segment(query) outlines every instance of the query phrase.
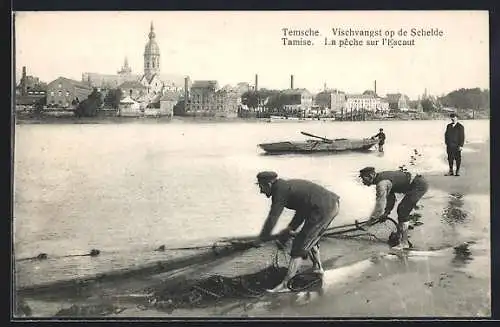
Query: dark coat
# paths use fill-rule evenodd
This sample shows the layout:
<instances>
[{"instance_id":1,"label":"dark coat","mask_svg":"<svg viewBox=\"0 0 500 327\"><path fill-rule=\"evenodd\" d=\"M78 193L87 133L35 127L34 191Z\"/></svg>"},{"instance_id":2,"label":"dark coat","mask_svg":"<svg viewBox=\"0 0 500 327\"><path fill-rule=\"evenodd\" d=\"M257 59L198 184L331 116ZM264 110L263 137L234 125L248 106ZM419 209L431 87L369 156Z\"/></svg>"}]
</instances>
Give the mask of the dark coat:
<instances>
[{"instance_id":1,"label":"dark coat","mask_svg":"<svg viewBox=\"0 0 500 327\"><path fill-rule=\"evenodd\" d=\"M293 230L303 223L302 219L306 220L311 219L311 212L318 212L320 216L329 213L339 198L338 195L319 185L309 181L300 179L291 179L289 180L279 179L272 185L272 204L267 218L261 232L261 236L265 237L269 236L284 208L297 211L289 225Z\"/></svg>"},{"instance_id":2,"label":"dark coat","mask_svg":"<svg viewBox=\"0 0 500 327\"><path fill-rule=\"evenodd\" d=\"M457 122L455 126L451 123L447 125L445 135L445 143L447 147L463 147L465 139L464 126L458 122Z\"/></svg>"}]
</instances>

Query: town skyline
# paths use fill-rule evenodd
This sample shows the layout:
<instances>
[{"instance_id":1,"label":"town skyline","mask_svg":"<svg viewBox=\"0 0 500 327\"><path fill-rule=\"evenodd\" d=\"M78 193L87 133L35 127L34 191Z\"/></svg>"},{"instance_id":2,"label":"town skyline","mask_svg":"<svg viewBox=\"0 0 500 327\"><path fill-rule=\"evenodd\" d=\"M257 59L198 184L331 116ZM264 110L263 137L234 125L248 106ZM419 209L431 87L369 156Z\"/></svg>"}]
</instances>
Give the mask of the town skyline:
<instances>
[{"instance_id":1,"label":"town skyline","mask_svg":"<svg viewBox=\"0 0 500 327\"><path fill-rule=\"evenodd\" d=\"M286 89L290 87L290 75L294 75L294 86L319 93L325 86L353 94L373 90L376 79L378 94L403 93L416 100L426 89L429 94L440 95L461 88L489 88L489 37L487 12L446 12L197 12L27 12L15 13L15 33L16 81L20 78L21 67L26 65L28 73L47 83L60 76L80 80L83 73L90 72L115 75L127 58L133 74L142 74L144 46L152 21L160 51L161 73L189 77L193 80L217 80L220 86L245 82L253 85L256 73L259 77L259 88ZM326 30L334 26L364 29L393 29L431 26L445 32L441 38L421 38L414 47L391 48L387 47L339 48L283 46L280 39L283 28ZM46 42L51 39L68 41L55 43L55 48Z\"/></svg>"}]
</instances>

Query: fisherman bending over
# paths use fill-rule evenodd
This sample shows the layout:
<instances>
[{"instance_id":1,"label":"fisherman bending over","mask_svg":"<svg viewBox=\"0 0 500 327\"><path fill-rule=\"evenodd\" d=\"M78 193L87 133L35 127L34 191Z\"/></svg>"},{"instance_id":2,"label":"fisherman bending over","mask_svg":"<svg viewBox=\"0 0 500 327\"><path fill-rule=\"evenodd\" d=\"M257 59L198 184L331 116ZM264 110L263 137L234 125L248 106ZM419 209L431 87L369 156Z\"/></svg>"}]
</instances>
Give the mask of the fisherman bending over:
<instances>
[{"instance_id":1,"label":"fisherman bending over","mask_svg":"<svg viewBox=\"0 0 500 327\"><path fill-rule=\"evenodd\" d=\"M323 187L307 180L297 179L279 179L275 172L260 172L257 176L260 192L273 199L270 211L259 236L260 241L268 240L284 208L295 210L295 214L288 227L280 232L282 242L288 240L291 236L295 235L292 245L290 262L287 274L283 281L269 292L280 292L289 291L287 284L296 274L304 259L310 258L313 264L313 271L322 274L324 273L320 258L319 241L321 236L339 212L339 196ZM295 231L302 225L300 232Z\"/></svg>"},{"instance_id":2,"label":"fisherman bending over","mask_svg":"<svg viewBox=\"0 0 500 327\"><path fill-rule=\"evenodd\" d=\"M396 201L395 193L405 194L403 198L399 204L397 209L398 221L398 243L400 248L409 248L408 236L409 216L411 212L415 207L417 203L428 190L428 184L422 175L416 174L412 181L411 172L403 171L385 171L377 173L373 167L367 167L360 170L360 176L365 186L376 185L376 205L370 217L371 222L384 221L393 209Z\"/></svg>"}]
</instances>

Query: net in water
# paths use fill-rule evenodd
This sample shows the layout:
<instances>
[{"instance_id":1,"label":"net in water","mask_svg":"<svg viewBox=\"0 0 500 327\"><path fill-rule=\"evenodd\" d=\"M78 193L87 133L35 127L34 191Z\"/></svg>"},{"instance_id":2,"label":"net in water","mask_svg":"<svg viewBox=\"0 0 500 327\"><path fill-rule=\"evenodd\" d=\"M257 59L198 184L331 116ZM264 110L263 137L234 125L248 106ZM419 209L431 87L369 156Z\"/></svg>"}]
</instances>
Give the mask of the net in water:
<instances>
[{"instance_id":1,"label":"net in water","mask_svg":"<svg viewBox=\"0 0 500 327\"><path fill-rule=\"evenodd\" d=\"M265 294L267 289L273 288L279 284L285 276L287 271L287 267L280 267L272 265L255 273L232 277L227 277L219 275L214 275L201 280L191 280L187 279L168 282L163 286L156 289L149 298L149 305L153 306L158 309L171 310L179 308L187 308L204 307L228 300L251 298L256 298Z\"/></svg>"},{"instance_id":2,"label":"net in water","mask_svg":"<svg viewBox=\"0 0 500 327\"><path fill-rule=\"evenodd\" d=\"M214 275L201 279L189 279L185 277L180 277L167 281L160 286L151 291L148 300L148 306L152 306L158 309L169 311L180 308L208 307L228 300L258 298L264 295L268 289L276 287L284 278L287 272L287 262L278 257L286 255L286 249L276 251L273 264L257 272L233 277ZM369 241L382 242L387 242L390 234L396 231L396 225L393 220L389 219L370 226L366 225L342 226L331 228L326 231L323 237L364 239ZM322 284L321 275L301 272L288 285L292 291L313 290L320 288Z\"/></svg>"}]
</instances>

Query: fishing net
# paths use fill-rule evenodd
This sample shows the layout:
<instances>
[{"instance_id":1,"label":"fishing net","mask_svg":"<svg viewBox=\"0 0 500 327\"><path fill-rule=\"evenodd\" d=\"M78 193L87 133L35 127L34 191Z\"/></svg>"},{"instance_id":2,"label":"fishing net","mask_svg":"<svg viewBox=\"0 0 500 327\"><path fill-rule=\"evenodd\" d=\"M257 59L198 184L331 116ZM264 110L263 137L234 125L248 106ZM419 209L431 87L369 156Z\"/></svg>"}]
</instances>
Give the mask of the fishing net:
<instances>
[{"instance_id":1,"label":"fishing net","mask_svg":"<svg viewBox=\"0 0 500 327\"><path fill-rule=\"evenodd\" d=\"M344 239L357 239L369 241L387 243L393 234L394 235L397 231L397 224L392 218L388 218L384 221L379 221L373 225L366 222L350 224L348 225L332 227L326 230L322 237Z\"/></svg>"},{"instance_id":2,"label":"fishing net","mask_svg":"<svg viewBox=\"0 0 500 327\"><path fill-rule=\"evenodd\" d=\"M146 307L151 306L157 309L172 311L179 308L201 308L217 304L221 304L229 300L258 298L265 294L267 289L275 288L282 281L285 276L287 271L287 267L281 266L276 262L270 266L255 273L231 277L227 277L219 275L214 275L201 280L192 280L188 279L171 281L162 287L157 288L150 296Z\"/></svg>"},{"instance_id":3,"label":"fishing net","mask_svg":"<svg viewBox=\"0 0 500 327\"><path fill-rule=\"evenodd\" d=\"M158 288L149 296L147 304L138 307L145 309L149 307L153 307L160 310L171 312L176 309L183 309L203 308L216 305L223 305L229 303L234 303L235 300L254 299L258 299L268 293L267 291L275 287L281 283L285 277L288 269L287 266L282 265L286 262L280 260L279 257L287 257L284 251L277 250L275 254L275 259L272 265L255 273L247 274L234 277L229 277L218 275L213 275L201 280L192 280L188 279L172 281L162 287ZM322 275L314 272L306 271L298 274L291 279L287 285L290 290L294 292L305 291L317 291L321 290L322 284Z\"/></svg>"},{"instance_id":4,"label":"fishing net","mask_svg":"<svg viewBox=\"0 0 500 327\"><path fill-rule=\"evenodd\" d=\"M290 257L285 247L281 246L276 249L273 256L273 261L271 265L257 272L233 277L228 277L220 275L213 275L201 280L180 277L175 280L173 279L156 288L150 294L147 305L170 312L179 308L199 308L222 304L226 301L233 301L239 299L261 298L268 290L276 287L285 277ZM385 221L370 226L366 223L339 226L328 229L322 237L345 238L358 238L385 243L391 234L397 230L397 224L390 218ZM302 271L293 278L287 285L291 291L313 291L321 289L322 279L320 274L309 271ZM232 243L243 247L244 242L239 243Z\"/></svg>"}]
</instances>

